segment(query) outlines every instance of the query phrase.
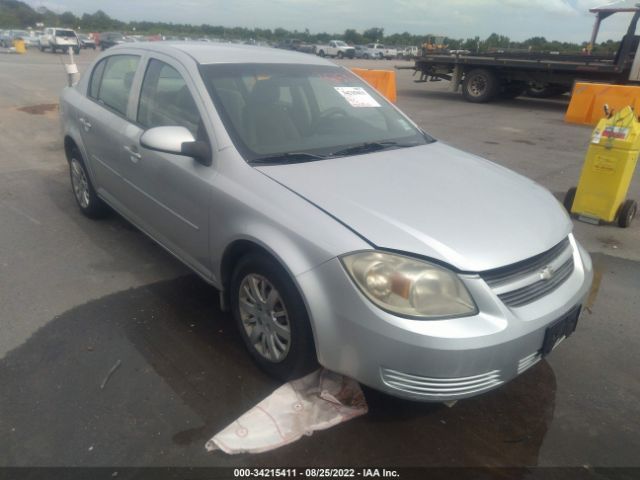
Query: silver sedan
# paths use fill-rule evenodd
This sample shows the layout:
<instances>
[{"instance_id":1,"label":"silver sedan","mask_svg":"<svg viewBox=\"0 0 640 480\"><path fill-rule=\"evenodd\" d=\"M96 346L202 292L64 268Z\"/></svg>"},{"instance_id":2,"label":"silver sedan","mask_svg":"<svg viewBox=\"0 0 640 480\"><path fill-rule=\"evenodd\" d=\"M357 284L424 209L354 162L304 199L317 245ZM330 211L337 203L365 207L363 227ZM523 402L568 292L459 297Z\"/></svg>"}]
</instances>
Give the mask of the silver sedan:
<instances>
[{"instance_id":1,"label":"silver sedan","mask_svg":"<svg viewBox=\"0 0 640 480\"><path fill-rule=\"evenodd\" d=\"M317 57L281 50L247 46L165 42L120 45L99 56L77 85L63 90L60 111L73 191L81 212L94 219L116 210L220 291L222 306L230 309L250 354L264 371L283 379L299 376L321 365L396 396L437 402L468 397L501 385L533 365L574 331L593 275L589 256L573 237L571 220L552 195L534 182L483 159L438 142L349 70Z\"/></svg>"}]
</instances>

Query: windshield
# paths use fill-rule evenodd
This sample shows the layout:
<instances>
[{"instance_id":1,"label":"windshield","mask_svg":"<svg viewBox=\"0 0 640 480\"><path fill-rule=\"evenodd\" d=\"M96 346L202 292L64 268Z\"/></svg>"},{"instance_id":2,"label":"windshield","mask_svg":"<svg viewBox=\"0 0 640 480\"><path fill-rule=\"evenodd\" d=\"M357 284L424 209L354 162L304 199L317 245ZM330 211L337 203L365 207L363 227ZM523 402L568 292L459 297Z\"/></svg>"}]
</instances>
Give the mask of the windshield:
<instances>
[{"instance_id":1,"label":"windshield","mask_svg":"<svg viewBox=\"0 0 640 480\"><path fill-rule=\"evenodd\" d=\"M56 34L54 34L58 37L74 37L76 36L74 31L70 30L56 30Z\"/></svg>"},{"instance_id":2,"label":"windshield","mask_svg":"<svg viewBox=\"0 0 640 480\"><path fill-rule=\"evenodd\" d=\"M295 157L320 158L342 152L360 153L347 149L354 146L384 142L385 147L402 147L419 145L434 141L413 125L375 91L346 69L335 66L272 64L221 64L201 66L201 74L219 113L236 147L247 161L295 153Z\"/></svg>"}]
</instances>

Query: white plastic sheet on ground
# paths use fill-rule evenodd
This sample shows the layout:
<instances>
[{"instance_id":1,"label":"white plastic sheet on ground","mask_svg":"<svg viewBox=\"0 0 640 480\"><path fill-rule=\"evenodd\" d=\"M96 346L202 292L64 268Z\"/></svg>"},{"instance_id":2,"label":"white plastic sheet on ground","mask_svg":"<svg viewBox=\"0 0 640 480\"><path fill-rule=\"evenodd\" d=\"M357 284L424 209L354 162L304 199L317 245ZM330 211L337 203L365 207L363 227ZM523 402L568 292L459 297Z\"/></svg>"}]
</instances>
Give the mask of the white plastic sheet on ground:
<instances>
[{"instance_id":1,"label":"white plastic sheet on ground","mask_svg":"<svg viewBox=\"0 0 640 480\"><path fill-rule=\"evenodd\" d=\"M283 385L208 441L204 447L209 451L219 449L229 454L265 452L293 442L305 435L311 435L313 431L326 429L353 418L367 413L368 409L362 390L355 380L324 369L321 369L302 378Z\"/></svg>"}]
</instances>

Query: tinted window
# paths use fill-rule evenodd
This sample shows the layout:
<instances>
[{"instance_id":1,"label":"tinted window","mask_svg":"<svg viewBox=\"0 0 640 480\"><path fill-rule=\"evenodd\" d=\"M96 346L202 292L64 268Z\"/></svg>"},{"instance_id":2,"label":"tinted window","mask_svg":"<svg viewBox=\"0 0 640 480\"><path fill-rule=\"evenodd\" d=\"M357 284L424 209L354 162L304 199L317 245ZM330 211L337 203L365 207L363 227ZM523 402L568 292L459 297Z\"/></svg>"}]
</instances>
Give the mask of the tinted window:
<instances>
[{"instance_id":1,"label":"tinted window","mask_svg":"<svg viewBox=\"0 0 640 480\"><path fill-rule=\"evenodd\" d=\"M134 55L116 55L107 57L98 92L96 97L107 106L124 115L126 111L132 84L139 61L139 57Z\"/></svg>"},{"instance_id":2,"label":"tinted window","mask_svg":"<svg viewBox=\"0 0 640 480\"><path fill-rule=\"evenodd\" d=\"M74 37L76 36L74 31L70 30L56 30L56 36L59 37Z\"/></svg>"},{"instance_id":3,"label":"tinted window","mask_svg":"<svg viewBox=\"0 0 640 480\"><path fill-rule=\"evenodd\" d=\"M190 130L194 137L199 138L200 114L184 79L174 68L163 62L151 59L147 68L142 86L138 111L138 123L148 128L159 126L183 126Z\"/></svg>"}]
</instances>

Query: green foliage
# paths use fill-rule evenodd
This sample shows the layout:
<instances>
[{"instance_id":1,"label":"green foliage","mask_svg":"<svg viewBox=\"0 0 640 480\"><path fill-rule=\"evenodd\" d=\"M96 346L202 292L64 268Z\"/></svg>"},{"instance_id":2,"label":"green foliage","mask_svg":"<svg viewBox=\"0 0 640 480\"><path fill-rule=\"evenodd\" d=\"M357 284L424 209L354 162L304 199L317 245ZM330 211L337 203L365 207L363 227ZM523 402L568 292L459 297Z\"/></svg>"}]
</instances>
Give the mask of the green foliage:
<instances>
[{"instance_id":1,"label":"green foliage","mask_svg":"<svg viewBox=\"0 0 640 480\"><path fill-rule=\"evenodd\" d=\"M74 28L86 32L119 31L147 35L157 35L186 36L197 38L205 36L225 40L250 40L276 43L287 38L295 38L310 43L325 43L332 39L342 39L351 44L365 44L375 42L383 42L388 45L407 46L420 46L434 37L430 34L416 35L407 32L385 35L383 27L373 27L365 30L361 33L353 29L346 29L343 34L311 33L306 28L302 33L296 30L290 31L283 28L270 29L216 26L205 24L197 25L142 21L124 22L111 18L104 11L99 10L92 14L85 13L79 18L70 11L59 14L42 7L35 10L23 2L16 0L0 0L0 28L35 28L36 23L44 23L45 26ZM539 51L578 52L586 46L567 42L549 41L543 37L533 37L521 42L511 41L509 37L493 33L483 41L478 37L464 39L444 38L442 43L452 49L464 49L472 51L518 50ZM609 40L595 46L594 53L609 54L616 53L620 41Z\"/></svg>"}]
</instances>

